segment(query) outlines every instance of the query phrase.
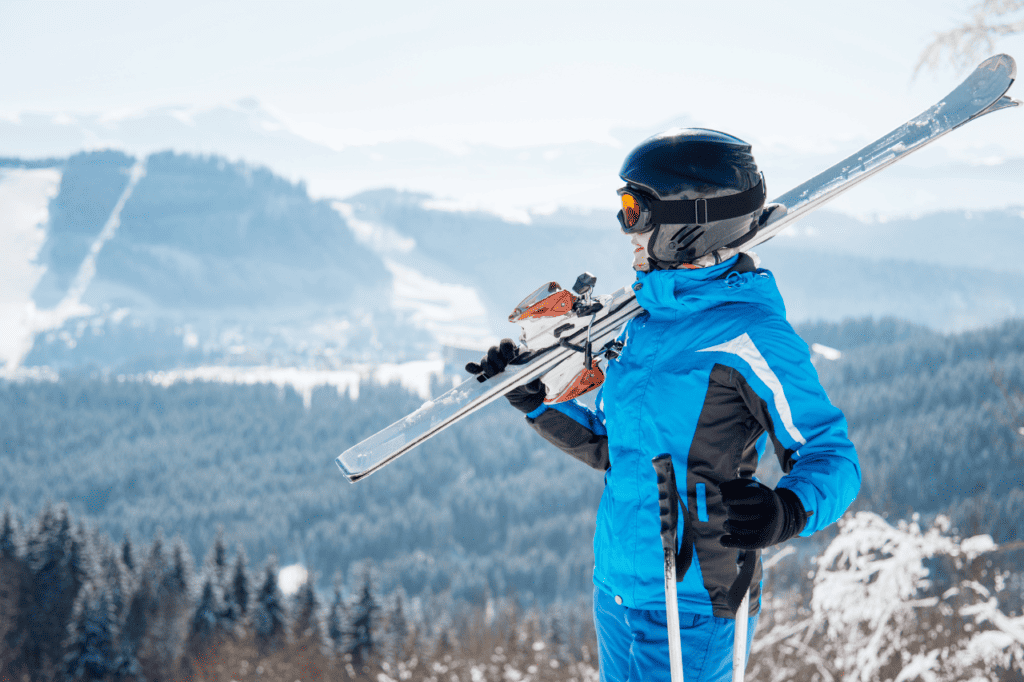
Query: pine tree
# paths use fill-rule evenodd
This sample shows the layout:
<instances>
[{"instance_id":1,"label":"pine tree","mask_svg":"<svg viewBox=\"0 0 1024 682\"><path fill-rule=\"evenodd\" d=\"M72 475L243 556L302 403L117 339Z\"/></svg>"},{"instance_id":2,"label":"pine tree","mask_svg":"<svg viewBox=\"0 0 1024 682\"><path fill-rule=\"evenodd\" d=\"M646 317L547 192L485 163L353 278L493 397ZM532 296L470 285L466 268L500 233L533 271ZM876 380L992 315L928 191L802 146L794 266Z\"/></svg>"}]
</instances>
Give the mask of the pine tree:
<instances>
[{"instance_id":1,"label":"pine tree","mask_svg":"<svg viewBox=\"0 0 1024 682\"><path fill-rule=\"evenodd\" d=\"M16 522L9 506L5 510L3 518L0 522L0 561L5 559L14 560L18 558L18 531Z\"/></svg>"},{"instance_id":2,"label":"pine tree","mask_svg":"<svg viewBox=\"0 0 1024 682\"><path fill-rule=\"evenodd\" d=\"M43 676L51 676L63 666L62 648L78 594L88 576L84 556L84 541L72 528L71 518L65 505L55 512L48 506L40 515L35 533L30 536L26 553L26 561L30 574L31 585L26 612L26 636L24 641L22 666Z\"/></svg>"},{"instance_id":3,"label":"pine tree","mask_svg":"<svg viewBox=\"0 0 1024 682\"><path fill-rule=\"evenodd\" d=\"M197 603L189 622L189 629L185 647L186 655L192 659L203 660L207 659L210 651L215 648L222 633L219 627L219 614L223 611L217 587L214 583L214 577L209 574L204 582L201 595Z\"/></svg>"},{"instance_id":4,"label":"pine tree","mask_svg":"<svg viewBox=\"0 0 1024 682\"><path fill-rule=\"evenodd\" d=\"M20 553L18 524L8 506L0 523L0 679L16 679L12 666L19 659L27 633L26 624L30 578L26 564Z\"/></svg>"},{"instance_id":5,"label":"pine tree","mask_svg":"<svg viewBox=\"0 0 1024 682\"><path fill-rule=\"evenodd\" d=\"M404 591L400 589L395 593L392 605L388 610L387 619L383 641L384 657L390 663L394 664L403 659L407 654L407 646L409 635L409 626L404 611Z\"/></svg>"},{"instance_id":6,"label":"pine tree","mask_svg":"<svg viewBox=\"0 0 1024 682\"><path fill-rule=\"evenodd\" d=\"M225 587L224 602L225 608L224 619L228 621L233 628L242 624L249 611L252 589L250 583L250 579L247 568L247 559L243 548L239 546L236 551L236 555L229 582Z\"/></svg>"},{"instance_id":7,"label":"pine tree","mask_svg":"<svg viewBox=\"0 0 1024 682\"><path fill-rule=\"evenodd\" d=\"M207 570L212 570L214 583L217 588L223 591L227 582L228 566L228 557L225 545L223 527L220 527L215 538L214 544L205 562Z\"/></svg>"},{"instance_id":8,"label":"pine tree","mask_svg":"<svg viewBox=\"0 0 1024 682\"><path fill-rule=\"evenodd\" d=\"M302 641L317 640L321 637L320 614L320 605L314 587L315 579L311 575L302 584L294 597L293 608L293 633L296 639Z\"/></svg>"},{"instance_id":9,"label":"pine tree","mask_svg":"<svg viewBox=\"0 0 1024 682\"><path fill-rule=\"evenodd\" d=\"M190 605L191 561L187 550L179 539L175 543L169 561L165 551L162 538L158 535L154 542L142 574L141 582L146 586L144 619L140 617L144 630L138 649L138 659L141 664L143 674L148 681L168 679L177 673L177 663L183 649L184 639L187 633L188 618L191 613Z\"/></svg>"},{"instance_id":10,"label":"pine tree","mask_svg":"<svg viewBox=\"0 0 1024 682\"><path fill-rule=\"evenodd\" d=\"M567 656L567 628L561 608L553 607L549 611L548 640L553 658L563 662L569 660Z\"/></svg>"},{"instance_id":11,"label":"pine tree","mask_svg":"<svg viewBox=\"0 0 1024 682\"><path fill-rule=\"evenodd\" d=\"M379 606L373 594L371 577L368 570L365 575L360 598L354 608L351 624L350 637L351 642L349 652L352 657L352 663L358 670L365 667L376 652L376 642L374 638L374 619Z\"/></svg>"},{"instance_id":12,"label":"pine tree","mask_svg":"<svg viewBox=\"0 0 1024 682\"><path fill-rule=\"evenodd\" d=\"M126 532L121 545L121 561L129 573L134 573L136 567L134 546L131 540L130 534Z\"/></svg>"},{"instance_id":13,"label":"pine tree","mask_svg":"<svg viewBox=\"0 0 1024 682\"><path fill-rule=\"evenodd\" d=\"M144 576L135 586L130 595L122 623L119 641L119 655L116 668L115 680L134 680L143 677L141 662L138 657L139 647L145 634L152 591L148 576Z\"/></svg>"},{"instance_id":14,"label":"pine tree","mask_svg":"<svg viewBox=\"0 0 1024 682\"><path fill-rule=\"evenodd\" d=\"M286 631L286 616L283 604L283 599L278 583L278 575L276 558L271 557L265 565L263 580L257 592L252 618L252 625L260 655L265 656L277 649L285 641Z\"/></svg>"},{"instance_id":15,"label":"pine tree","mask_svg":"<svg viewBox=\"0 0 1024 682\"><path fill-rule=\"evenodd\" d=\"M192 560L182 540L178 538L174 544L170 566L163 576L161 583L161 591L174 598L180 599L188 595L192 572Z\"/></svg>"},{"instance_id":16,"label":"pine tree","mask_svg":"<svg viewBox=\"0 0 1024 682\"><path fill-rule=\"evenodd\" d=\"M105 586L109 592L112 607L116 616L120 619L124 616L130 597L129 593L130 587L125 568L120 559L117 552L110 546L108 541L97 534L92 541L98 548L102 555L100 560L101 572ZM101 547L100 543L106 546Z\"/></svg>"},{"instance_id":17,"label":"pine tree","mask_svg":"<svg viewBox=\"0 0 1024 682\"><path fill-rule=\"evenodd\" d=\"M115 651L117 634L116 619L108 591L89 583L80 592L71 621L64 660L67 679L91 681L111 679L117 668Z\"/></svg>"},{"instance_id":18,"label":"pine tree","mask_svg":"<svg viewBox=\"0 0 1024 682\"><path fill-rule=\"evenodd\" d=\"M326 627L331 649L336 655L348 650L346 638L348 630L348 616L341 590L341 574L336 574L334 582L332 602L328 612Z\"/></svg>"}]
</instances>

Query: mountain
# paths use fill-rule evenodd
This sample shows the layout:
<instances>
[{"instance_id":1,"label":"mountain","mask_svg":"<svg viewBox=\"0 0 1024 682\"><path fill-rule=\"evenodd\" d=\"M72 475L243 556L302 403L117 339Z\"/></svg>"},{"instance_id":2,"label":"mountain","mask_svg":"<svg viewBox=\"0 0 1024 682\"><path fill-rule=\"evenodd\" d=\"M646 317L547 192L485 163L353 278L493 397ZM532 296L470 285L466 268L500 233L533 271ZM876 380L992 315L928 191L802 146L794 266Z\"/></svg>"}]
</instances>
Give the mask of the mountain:
<instances>
[{"instance_id":1,"label":"mountain","mask_svg":"<svg viewBox=\"0 0 1024 682\"><path fill-rule=\"evenodd\" d=\"M116 151L77 154L48 168L12 169L7 176L57 171L61 181L45 212L45 238L35 252L7 253L7 260L32 260L41 268L34 282L22 282L24 303L31 312L22 331L35 337L27 353L5 358L8 362L59 367L152 368L199 362L225 362L234 354L249 362L308 362L319 353L331 364L364 360L381 353L393 359L409 353L418 358L434 346L432 340L397 317L388 303L393 278L375 253L358 242L340 215L327 202L311 200L302 186L284 180L263 169L220 159L161 153L138 160Z\"/></svg>"},{"instance_id":2,"label":"mountain","mask_svg":"<svg viewBox=\"0 0 1024 682\"><path fill-rule=\"evenodd\" d=\"M3 255L6 280L0 295L0 355L8 374L16 367L141 372L202 366L286 366L335 371L369 363L405 362L437 355L443 345L480 349L496 338L518 335L506 316L521 298L552 279L567 287L585 270L597 275L599 292L631 284L630 247L609 211L552 209L499 215L421 193L384 189L361 192L344 199L313 199L303 184L285 179L265 168L218 157L161 152L138 158L118 151L94 151L57 159L0 159L0 231L8 247ZM757 249L764 266L774 271L794 322L892 315L942 331L964 330L1024 314L1024 305L1016 294L1024 284L1024 216L1017 208L966 213L949 211L893 219L860 219L836 212L819 211Z\"/></svg>"}]
</instances>

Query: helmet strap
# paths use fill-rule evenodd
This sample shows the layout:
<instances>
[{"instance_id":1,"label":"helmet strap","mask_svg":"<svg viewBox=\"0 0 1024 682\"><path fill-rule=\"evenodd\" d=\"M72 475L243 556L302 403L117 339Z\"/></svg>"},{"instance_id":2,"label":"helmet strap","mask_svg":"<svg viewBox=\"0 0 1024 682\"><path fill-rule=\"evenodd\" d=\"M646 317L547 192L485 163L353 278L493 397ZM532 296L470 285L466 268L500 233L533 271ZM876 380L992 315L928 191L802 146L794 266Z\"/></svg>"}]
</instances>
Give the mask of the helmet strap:
<instances>
[{"instance_id":1,"label":"helmet strap","mask_svg":"<svg viewBox=\"0 0 1024 682\"><path fill-rule=\"evenodd\" d=\"M700 225L738 217L757 211L764 206L766 195L763 173L757 184L749 189L739 193L722 197L675 200L648 200L653 224L683 224Z\"/></svg>"}]
</instances>

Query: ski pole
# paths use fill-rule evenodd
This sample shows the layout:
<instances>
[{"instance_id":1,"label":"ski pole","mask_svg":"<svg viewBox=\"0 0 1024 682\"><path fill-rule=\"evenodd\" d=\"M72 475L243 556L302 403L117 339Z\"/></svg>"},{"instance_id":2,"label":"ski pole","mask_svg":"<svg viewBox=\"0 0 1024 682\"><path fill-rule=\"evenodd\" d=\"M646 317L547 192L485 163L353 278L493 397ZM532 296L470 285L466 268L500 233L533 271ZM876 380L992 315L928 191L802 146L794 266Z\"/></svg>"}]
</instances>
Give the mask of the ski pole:
<instances>
[{"instance_id":1,"label":"ski pole","mask_svg":"<svg viewBox=\"0 0 1024 682\"><path fill-rule=\"evenodd\" d=\"M671 682L684 682L677 593L676 553L678 517L678 493L670 454L662 454L652 459L652 464L656 471L659 496L660 533L664 552L664 569L667 621L671 678Z\"/></svg>"},{"instance_id":2,"label":"ski pole","mask_svg":"<svg viewBox=\"0 0 1024 682\"><path fill-rule=\"evenodd\" d=\"M749 596L749 588L744 595L735 616L734 629L733 664L733 671L732 678L733 682L744 682L746 658L746 648L748 628Z\"/></svg>"},{"instance_id":3,"label":"ski pole","mask_svg":"<svg viewBox=\"0 0 1024 682\"><path fill-rule=\"evenodd\" d=\"M730 607L735 607L733 656L733 682L743 682L745 671L749 613L749 599L751 582L756 569L758 558L756 551L748 550L739 551L737 558L738 574L736 579L730 588L728 596Z\"/></svg>"}]
</instances>

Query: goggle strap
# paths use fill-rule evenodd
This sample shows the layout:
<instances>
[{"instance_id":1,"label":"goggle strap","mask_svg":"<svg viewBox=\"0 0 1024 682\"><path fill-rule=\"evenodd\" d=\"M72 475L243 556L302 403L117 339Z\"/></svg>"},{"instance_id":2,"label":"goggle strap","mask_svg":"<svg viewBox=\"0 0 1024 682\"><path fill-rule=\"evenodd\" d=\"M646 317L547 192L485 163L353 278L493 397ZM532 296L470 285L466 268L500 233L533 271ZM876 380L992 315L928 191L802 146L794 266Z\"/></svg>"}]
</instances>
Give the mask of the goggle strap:
<instances>
[{"instance_id":1,"label":"goggle strap","mask_svg":"<svg viewBox=\"0 0 1024 682\"><path fill-rule=\"evenodd\" d=\"M766 193L762 177L755 186L743 192L723 197L691 200L648 200L651 215L650 222L656 224L703 224L733 218L752 213L764 206Z\"/></svg>"}]
</instances>

